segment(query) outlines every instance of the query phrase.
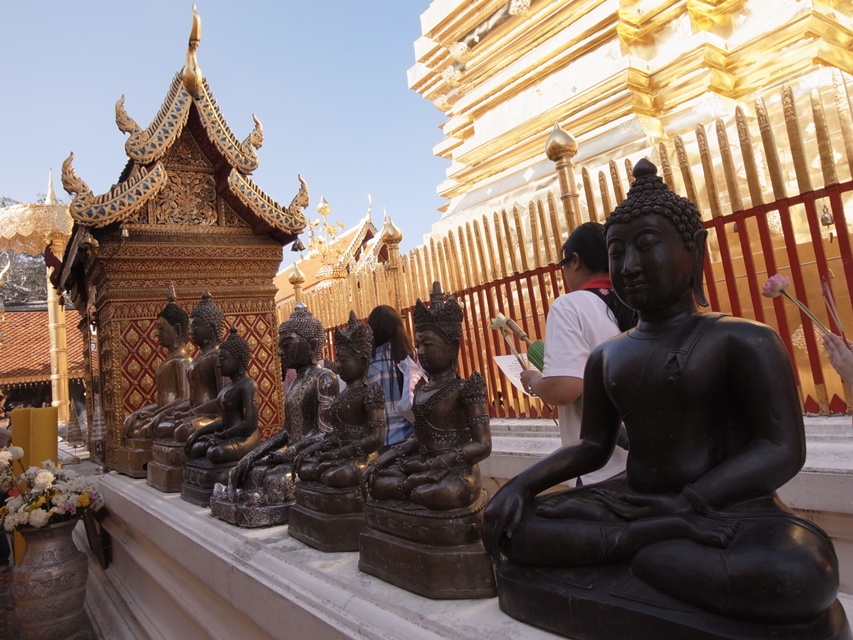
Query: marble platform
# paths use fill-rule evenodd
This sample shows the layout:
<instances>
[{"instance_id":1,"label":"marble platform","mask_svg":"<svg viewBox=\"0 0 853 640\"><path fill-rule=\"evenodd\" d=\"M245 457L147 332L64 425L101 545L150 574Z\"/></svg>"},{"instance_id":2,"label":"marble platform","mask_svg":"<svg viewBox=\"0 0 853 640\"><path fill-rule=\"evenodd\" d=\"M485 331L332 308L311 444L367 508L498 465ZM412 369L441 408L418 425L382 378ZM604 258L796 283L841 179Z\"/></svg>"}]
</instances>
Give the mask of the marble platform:
<instances>
[{"instance_id":1,"label":"marble platform","mask_svg":"<svg viewBox=\"0 0 853 640\"><path fill-rule=\"evenodd\" d=\"M534 640L558 637L510 618L499 610L496 597L479 600L429 600L359 571L357 552L329 554L317 551L288 536L286 525L264 529L242 529L213 518L208 509L188 504L176 494L163 494L143 481L111 473L96 477L109 511L103 525L112 538L112 564L105 571L91 558L86 607L98 636L109 640L193 638L274 638L325 639L348 638L436 640ZM842 567L841 601L850 619L853 615L853 574L853 430L850 417L807 419L808 458L805 469L779 493L789 505L820 523L834 539ZM495 454L480 466L495 486L560 445L555 426L547 421L493 421ZM82 526L74 534L80 548L86 545Z\"/></svg>"}]
</instances>

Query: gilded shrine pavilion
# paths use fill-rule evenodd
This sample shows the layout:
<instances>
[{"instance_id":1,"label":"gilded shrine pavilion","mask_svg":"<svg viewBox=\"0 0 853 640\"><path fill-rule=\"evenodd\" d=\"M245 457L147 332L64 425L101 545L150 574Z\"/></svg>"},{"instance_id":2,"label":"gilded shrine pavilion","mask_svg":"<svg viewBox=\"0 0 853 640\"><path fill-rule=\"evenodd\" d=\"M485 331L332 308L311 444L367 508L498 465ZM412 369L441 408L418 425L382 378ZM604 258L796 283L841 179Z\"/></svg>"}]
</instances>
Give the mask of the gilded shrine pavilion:
<instances>
[{"instance_id":1,"label":"gilded shrine pavilion","mask_svg":"<svg viewBox=\"0 0 853 640\"><path fill-rule=\"evenodd\" d=\"M259 424L264 437L282 425L281 368L277 357L274 277L282 257L282 246L291 242L307 225L302 209L310 202L307 186L300 176L297 194L288 207L276 203L249 178L259 163L257 152L264 138L260 121L254 117L254 127L246 139L239 142L221 114L207 81L203 78L195 55L200 39L200 18L195 14L184 68L174 77L159 112L147 128L140 127L125 110L123 96L116 104L116 124L129 137L124 145L128 160L116 184L105 194L95 195L72 167L73 154L63 163L62 184L74 197L69 209L75 224L56 287L69 291L81 316L79 325L93 348L86 381L90 416L102 413L107 433L90 432L90 452L112 468L118 461L122 421L132 411L155 398L154 370L163 356L156 337L156 318L166 301L166 291L173 282L178 304L188 312L207 290L252 348L250 374L258 383Z\"/></svg>"}]
</instances>

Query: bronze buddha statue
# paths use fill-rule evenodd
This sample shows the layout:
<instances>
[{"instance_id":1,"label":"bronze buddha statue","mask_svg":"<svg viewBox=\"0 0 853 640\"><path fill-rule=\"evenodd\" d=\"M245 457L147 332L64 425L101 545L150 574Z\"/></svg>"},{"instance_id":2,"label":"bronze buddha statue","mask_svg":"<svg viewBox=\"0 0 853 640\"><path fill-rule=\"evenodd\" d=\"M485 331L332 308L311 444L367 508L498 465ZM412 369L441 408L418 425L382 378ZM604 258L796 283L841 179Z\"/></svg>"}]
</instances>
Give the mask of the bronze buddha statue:
<instances>
[{"instance_id":1,"label":"bronze buddha statue","mask_svg":"<svg viewBox=\"0 0 853 640\"><path fill-rule=\"evenodd\" d=\"M299 478L295 488L295 503L289 512L289 535L324 551L354 551L359 549L359 534L364 527L363 498L360 486L361 475L384 441L386 424L384 392L378 384L366 386L365 379L373 348L373 334L369 326L358 321L351 311L347 327L335 330L336 361L340 377L347 385L333 401L329 413L332 432L324 434L321 440L312 442L303 448L298 444L291 448L297 452L293 466Z\"/></svg>"},{"instance_id":2,"label":"bronze buddha statue","mask_svg":"<svg viewBox=\"0 0 853 640\"><path fill-rule=\"evenodd\" d=\"M445 297L438 282L433 285L429 308L417 299L414 315L418 359L430 378L419 382L414 395L414 437L389 449L368 465L363 476L370 498L365 504L367 527L361 534L361 552L359 568L411 591L434 598L478 598L494 596L495 589L493 573L480 538L482 513L487 497L482 485L478 463L491 455L491 442L484 381L475 370L467 380L459 377L456 364L462 333L463 310L453 296Z\"/></svg>"},{"instance_id":3,"label":"bronze buddha statue","mask_svg":"<svg viewBox=\"0 0 853 640\"><path fill-rule=\"evenodd\" d=\"M228 485L217 489L211 504L214 515L227 521L247 527L267 526L286 523L289 507L293 500L294 483L290 477L297 450L303 449L332 431L328 412L339 388L336 375L318 364L321 358L325 335L322 325L303 304L298 304L289 318L280 325L278 346L283 376L287 369L295 369L296 377L286 395L284 429L243 456L231 475ZM297 449L287 447L289 443L301 443Z\"/></svg>"},{"instance_id":4,"label":"bronze buddha statue","mask_svg":"<svg viewBox=\"0 0 853 640\"><path fill-rule=\"evenodd\" d=\"M237 462L250 450L260 443L258 424L258 412L255 400L257 385L247 373L251 354L249 344L238 335L236 327L231 326L229 337L219 346L218 364L221 375L227 377L229 381L214 400L219 418L192 433L185 444L185 450L189 459L205 457L212 463ZM204 407L199 407L199 412L203 411Z\"/></svg>"},{"instance_id":5,"label":"bronze buddha statue","mask_svg":"<svg viewBox=\"0 0 853 640\"><path fill-rule=\"evenodd\" d=\"M187 368L187 376L189 387L189 399L177 404L170 410L159 413L151 423L154 440L152 447L153 459L148 468L148 483L158 489L168 492L180 491L183 480L183 466L186 461L184 443L194 431L214 421L218 416L219 407L215 402L222 387L222 377L218 364L219 347L225 324L225 316L208 292L204 292L200 301L190 313L190 332L192 343L200 349Z\"/></svg>"},{"instance_id":6,"label":"bronze buddha statue","mask_svg":"<svg viewBox=\"0 0 853 640\"><path fill-rule=\"evenodd\" d=\"M803 421L791 363L780 337L769 327L749 320L699 312L696 303L705 304L702 281L707 233L695 204L669 191L649 161L638 162L628 197L605 222L612 282L619 297L639 314L638 326L596 347L587 362L584 379L584 409L581 436L507 482L487 505L482 536L498 567L500 607L510 615L572 637L690 637L751 638L848 638L850 632L837 601L838 563L831 541L821 529L781 504L774 492L797 473L806 459ZM544 490L602 467L612 452L623 420L630 440L627 471L605 482L538 497ZM571 608L572 617L557 613Z\"/></svg>"},{"instance_id":7,"label":"bronze buddha statue","mask_svg":"<svg viewBox=\"0 0 853 640\"><path fill-rule=\"evenodd\" d=\"M152 458L151 447L153 437L152 426L164 415L170 412L187 400L189 393L187 370L190 361L187 344L189 320L185 311L176 304L174 287L170 285L167 304L157 317L156 324L158 341L167 351L166 358L158 365L154 375L156 391L156 401L132 411L123 421L122 442L116 453L114 467L116 471L134 477L146 477L148 464Z\"/></svg>"}]
</instances>

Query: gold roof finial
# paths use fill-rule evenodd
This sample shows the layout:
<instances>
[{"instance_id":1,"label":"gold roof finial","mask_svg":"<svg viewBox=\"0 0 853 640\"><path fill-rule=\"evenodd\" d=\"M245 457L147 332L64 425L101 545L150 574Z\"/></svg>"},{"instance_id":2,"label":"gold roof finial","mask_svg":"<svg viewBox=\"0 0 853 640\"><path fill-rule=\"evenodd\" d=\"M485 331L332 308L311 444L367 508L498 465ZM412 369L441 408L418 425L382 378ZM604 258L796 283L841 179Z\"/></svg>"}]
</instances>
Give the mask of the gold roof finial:
<instances>
[{"instance_id":1,"label":"gold roof finial","mask_svg":"<svg viewBox=\"0 0 853 640\"><path fill-rule=\"evenodd\" d=\"M45 199L44 204L57 204L57 199L56 197L52 180L52 167L49 171L48 190Z\"/></svg>"},{"instance_id":2,"label":"gold roof finial","mask_svg":"<svg viewBox=\"0 0 853 640\"><path fill-rule=\"evenodd\" d=\"M201 36L201 20L195 4L192 5L193 18L185 64L183 71L183 83L186 90L191 94L195 93L202 87L202 74L196 58L196 51L200 42Z\"/></svg>"}]
</instances>

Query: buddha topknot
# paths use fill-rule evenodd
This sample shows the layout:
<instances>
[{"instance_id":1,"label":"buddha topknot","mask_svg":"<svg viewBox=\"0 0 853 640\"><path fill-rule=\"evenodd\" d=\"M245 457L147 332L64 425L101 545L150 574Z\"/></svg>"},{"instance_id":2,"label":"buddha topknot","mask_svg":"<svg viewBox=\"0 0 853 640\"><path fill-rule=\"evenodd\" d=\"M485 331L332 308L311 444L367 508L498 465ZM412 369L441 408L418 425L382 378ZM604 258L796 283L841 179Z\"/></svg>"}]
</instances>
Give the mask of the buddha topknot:
<instances>
[{"instance_id":1,"label":"buddha topknot","mask_svg":"<svg viewBox=\"0 0 853 640\"><path fill-rule=\"evenodd\" d=\"M239 336L237 328L232 324L227 339L221 344L220 349L228 352L238 360L242 364L244 369L248 369L251 353L250 345L245 339Z\"/></svg>"},{"instance_id":2,"label":"buddha topknot","mask_svg":"<svg viewBox=\"0 0 853 640\"><path fill-rule=\"evenodd\" d=\"M190 318L197 317L205 321L213 327L214 331L214 342L218 343L221 341L225 325L225 315L219 306L214 303L211 295L207 290L202 295L201 300L190 313Z\"/></svg>"},{"instance_id":3,"label":"buddha topknot","mask_svg":"<svg viewBox=\"0 0 853 640\"><path fill-rule=\"evenodd\" d=\"M695 204L688 199L678 195L670 190L661 177L657 176L657 167L644 157L635 166L632 173L635 178L625 200L616 207L605 223L605 233L615 223L627 223L643 214L659 214L671 221L682 237L688 250L692 251L696 249L696 233L703 229L701 216Z\"/></svg>"},{"instance_id":4,"label":"buddha topknot","mask_svg":"<svg viewBox=\"0 0 853 640\"><path fill-rule=\"evenodd\" d=\"M314 354L316 362L322 358L322 351L325 344L325 333L322 323L312 315L309 309L303 303L298 303L288 319L279 325L279 335L287 333L294 333L307 340L316 339L316 345Z\"/></svg>"},{"instance_id":5,"label":"buddha topknot","mask_svg":"<svg viewBox=\"0 0 853 640\"><path fill-rule=\"evenodd\" d=\"M183 338L187 339L189 328L189 317L185 310L176 304L176 295L174 287L172 283L170 283L167 297L168 303L158 315L158 317L163 317L170 325L179 327Z\"/></svg>"}]
</instances>

